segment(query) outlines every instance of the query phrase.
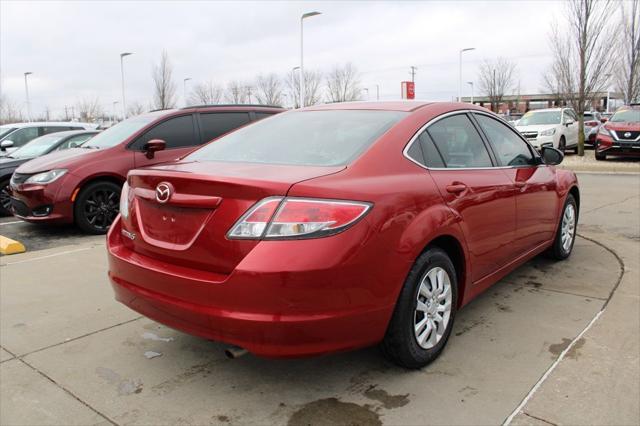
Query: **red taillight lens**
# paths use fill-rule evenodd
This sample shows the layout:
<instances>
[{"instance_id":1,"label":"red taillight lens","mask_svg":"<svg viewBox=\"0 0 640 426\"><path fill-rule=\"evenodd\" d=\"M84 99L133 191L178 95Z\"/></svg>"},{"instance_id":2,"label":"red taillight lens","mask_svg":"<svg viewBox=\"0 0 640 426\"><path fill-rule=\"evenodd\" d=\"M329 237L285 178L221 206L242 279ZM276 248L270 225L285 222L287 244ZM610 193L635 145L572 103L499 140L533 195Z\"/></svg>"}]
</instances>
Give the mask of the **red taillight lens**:
<instances>
[{"instance_id":1,"label":"red taillight lens","mask_svg":"<svg viewBox=\"0 0 640 426\"><path fill-rule=\"evenodd\" d=\"M354 224L367 213L371 207L370 203L350 201L327 200L300 198L287 198L283 200L279 198L270 198L262 201L252 208L231 230L228 234L228 238L248 238L255 239L263 237L267 239L306 238L315 238L334 234L342 231ZM280 205L274 215L276 204Z\"/></svg>"},{"instance_id":2,"label":"red taillight lens","mask_svg":"<svg viewBox=\"0 0 640 426\"><path fill-rule=\"evenodd\" d=\"M594 127L598 125L599 124L598 121L588 121L584 122L584 124L585 126Z\"/></svg>"}]
</instances>

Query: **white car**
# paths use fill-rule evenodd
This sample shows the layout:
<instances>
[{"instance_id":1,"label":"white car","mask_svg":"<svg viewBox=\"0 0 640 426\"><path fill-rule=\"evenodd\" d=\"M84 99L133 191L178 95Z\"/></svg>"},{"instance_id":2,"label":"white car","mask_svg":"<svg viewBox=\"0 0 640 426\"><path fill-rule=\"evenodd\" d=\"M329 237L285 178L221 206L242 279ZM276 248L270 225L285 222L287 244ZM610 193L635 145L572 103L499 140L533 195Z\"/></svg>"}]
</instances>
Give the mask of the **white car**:
<instances>
[{"instance_id":1,"label":"white car","mask_svg":"<svg viewBox=\"0 0 640 426\"><path fill-rule=\"evenodd\" d=\"M95 130L98 125L94 124L77 122L28 122L24 123L18 123L8 124L0 126L0 157L5 156L14 151L28 142L38 137L52 133L63 131L78 130Z\"/></svg>"},{"instance_id":2,"label":"white car","mask_svg":"<svg viewBox=\"0 0 640 426\"><path fill-rule=\"evenodd\" d=\"M578 142L578 130L579 126L577 116L574 110L570 108L555 108L549 109L532 110L526 113L517 123L516 128L535 148L539 149L543 146L551 146L564 152L567 149L573 149L577 150Z\"/></svg>"}]
</instances>

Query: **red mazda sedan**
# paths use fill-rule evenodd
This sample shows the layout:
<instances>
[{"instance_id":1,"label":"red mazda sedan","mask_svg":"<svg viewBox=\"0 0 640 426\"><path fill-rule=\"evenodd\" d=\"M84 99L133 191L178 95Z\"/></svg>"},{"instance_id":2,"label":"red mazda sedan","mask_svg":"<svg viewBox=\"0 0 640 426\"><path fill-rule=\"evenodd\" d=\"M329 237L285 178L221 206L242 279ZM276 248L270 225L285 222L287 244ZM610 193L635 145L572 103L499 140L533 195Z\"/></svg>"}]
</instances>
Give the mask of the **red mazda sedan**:
<instances>
[{"instance_id":1,"label":"red mazda sedan","mask_svg":"<svg viewBox=\"0 0 640 426\"><path fill-rule=\"evenodd\" d=\"M392 361L409 368L420 368L437 357L448 340L457 310L515 268L543 251L556 259L566 259L573 249L580 196L574 173L553 167L563 159L560 151L545 147L540 155L514 129L493 114L471 105L454 103L384 102L323 105L277 115L229 134L174 163L131 171L122 192L120 215L108 233L109 275L118 300L145 316L188 333L236 345L258 355L270 357L305 356L352 349L382 342L383 351Z\"/></svg>"}]
</instances>

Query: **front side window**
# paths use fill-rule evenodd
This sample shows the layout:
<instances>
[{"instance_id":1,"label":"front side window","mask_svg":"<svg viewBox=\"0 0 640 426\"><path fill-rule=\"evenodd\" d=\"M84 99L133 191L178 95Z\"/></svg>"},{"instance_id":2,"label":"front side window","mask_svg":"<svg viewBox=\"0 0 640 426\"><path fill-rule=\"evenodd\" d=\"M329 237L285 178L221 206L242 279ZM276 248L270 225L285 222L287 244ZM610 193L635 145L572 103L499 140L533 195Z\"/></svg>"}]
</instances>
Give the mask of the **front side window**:
<instances>
[{"instance_id":1,"label":"front side window","mask_svg":"<svg viewBox=\"0 0 640 426\"><path fill-rule=\"evenodd\" d=\"M91 141L83 145L83 148L101 148L99 149L109 148L118 145L149 124L158 118L158 114L154 113L148 113L150 114L139 115L128 119L106 129L91 139Z\"/></svg>"},{"instance_id":2,"label":"front side window","mask_svg":"<svg viewBox=\"0 0 640 426\"><path fill-rule=\"evenodd\" d=\"M278 114L266 120L262 120L224 136L185 157L186 161L215 161L317 166L331 166L346 165L352 161L402 118L406 116L405 112L368 110L327 110L325 111L295 111Z\"/></svg>"},{"instance_id":3,"label":"front side window","mask_svg":"<svg viewBox=\"0 0 640 426\"><path fill-rule=\"evenodd\" d=\"M460 114L441 119L427 128L428 134L433 141L444 163L445 167L450 168L469 168L492 167L492 163L488 152L479 134L468 117L464 114Z\"/></svg>"},{"instance_id":4,"label":"front side window","mask_svg":"<svg viewBox=\"0 0 640 426\"><path fill-rule=\"evenodd\" d=\"M9 135L6 139L13 141L13 146L16 147L21 146L34 139L39 136L39 132L37 127L29 127L27 128L23 128L16 131Z\"/></svg>"},{"instance_id":5,"label":"front side window","mask_svg":"<svg viewBox=\"0 0 640 426\"><path fill-rule=\"evenodd\" d=\"M15 130L15 128L11 127L0 127L0 141L4 139L5 137Z\"/></svg>"},{"instance_id":6,"label":"front side window","mask_svg":"<svg viewBox=\"0 0 640 426\"><path fill-rule=\"evenodd\" d=\"M249 114L246 112L230 112L226 113L200 113L200 121L202 129L202 143L208 142L230 131L247 124L250 120Z\"/></svg>"},{"instance_id":7,"label":"front side window","mask_svg":"<svg viewBox=\"0 0 640 426\"><path fill-rule=\"evenodd\" d=\"M146 143L153 139L160 139L166 141L166 149L180 148L192 146L196 145L196 141L193 122L193 115L190 114L169 119L157 125L148 131L136 140L132 147L141 151Z\"/></svg>"},{"instance_id":8,"label":"front side window","mask_svg":"<svg viewBox=\"0 0 640 426\"><path fill-rule=\"evenodd\" d=\"M474 114L487 138L501 166L525 166L535 164L534 156L526 143L507 126L494 119L482 114Z\"/></svg>"}]
</instances>

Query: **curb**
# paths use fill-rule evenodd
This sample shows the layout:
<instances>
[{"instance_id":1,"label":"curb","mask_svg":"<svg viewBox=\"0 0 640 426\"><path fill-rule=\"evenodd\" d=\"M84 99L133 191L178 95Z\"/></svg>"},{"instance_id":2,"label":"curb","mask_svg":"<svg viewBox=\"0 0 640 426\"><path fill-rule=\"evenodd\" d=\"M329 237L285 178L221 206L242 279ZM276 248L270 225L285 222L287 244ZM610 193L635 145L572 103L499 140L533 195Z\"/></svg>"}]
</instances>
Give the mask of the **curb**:
<instances>
[{"instance_id":1,"label":"curb","mask_svg":"<svg viewBox=\"0 0 640 426\"><path fill-rule=\"evenodd\" d=\"M4 255L8 255L22 253L26 251L25 247L22 243L0 235L0 254Z\"/></svg>"}]
</instances>

